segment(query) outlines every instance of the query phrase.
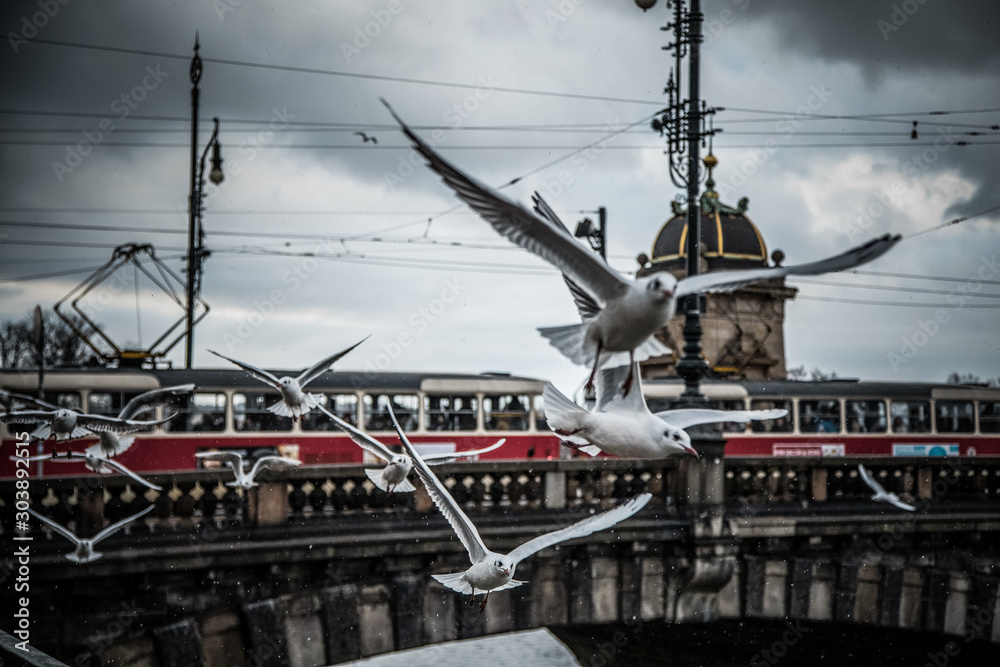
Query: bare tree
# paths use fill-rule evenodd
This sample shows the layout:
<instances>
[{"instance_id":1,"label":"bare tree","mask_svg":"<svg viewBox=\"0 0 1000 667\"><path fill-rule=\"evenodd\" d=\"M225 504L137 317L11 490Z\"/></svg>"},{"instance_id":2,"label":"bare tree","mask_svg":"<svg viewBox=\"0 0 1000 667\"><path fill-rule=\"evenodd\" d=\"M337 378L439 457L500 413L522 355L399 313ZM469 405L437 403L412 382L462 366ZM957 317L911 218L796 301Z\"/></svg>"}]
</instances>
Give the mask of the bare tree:
<instances>
[{"instance_id":1,"label":"bare tree","mask_svg":"<svg viewBox=\"0 0 1000 667\"><path fill-rule=\"evenodd\" d=\"M100 361L87 344L61 319L49 311L43 311L42 316L44 334L43 349L43 359L46 367L69 366L96 363ZM36 368L38 364L35 346L33 342L33 318L31 313L19 320L11 320L0 323L0 368ZM89 327L81 320L74 320L75 325L85 332Z\"/></svg>"},{"instance_id":2,"label":"bare tree","mask_svg":"<svg viewBox=\"0 0 1000 667\"><path fill-rule=\"evenodd\" d=\"M1000 387L1000 378L984 379L973 373L966 373L952 372L947 378L946 382L950 384L958 384L981 385L993 387Z\"/></svg>"},{"instance_id":3,"label":"bare tree","mask_svg":"<svg viewBox=\"0 0 1000 667\"><path fill-rule=\"evenodd\" d=\"M799 366L787 369L787 379L801 381L827 381L837 379L838 375L834 372L826 372L815 366L811 371L806 371L804 365Z\"/></svg>"}]
</instances>

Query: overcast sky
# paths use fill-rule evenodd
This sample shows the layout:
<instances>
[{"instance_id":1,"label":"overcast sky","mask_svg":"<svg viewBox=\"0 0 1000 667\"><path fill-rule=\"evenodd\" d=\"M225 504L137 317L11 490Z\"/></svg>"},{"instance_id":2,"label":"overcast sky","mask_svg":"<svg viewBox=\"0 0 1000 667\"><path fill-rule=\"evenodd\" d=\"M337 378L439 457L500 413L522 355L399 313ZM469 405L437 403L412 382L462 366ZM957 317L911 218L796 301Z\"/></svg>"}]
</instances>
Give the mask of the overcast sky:
<instances>
[{"instance_id":1,"label":"overcast sky","mask_svg":"<svg viewBox=\"0 0 1000 667\"><path fill-rule=\"evenodd\" d=\"M586 375L547 345L534 328L573 322L577 316L561 278L541 261L507 243L465 207L456 209L453 194L418 161L378 100L381 96L460 168L494 186L526 176L504 192L524 202L538 189L570 225L601 205L607 207L609 257L615 269L632 274L681 192L670 182L662 140L648 128L671 66L664 2L644 15L630 0L283 2L198 1L155 3L4 2L0 118L0 319L20 318L37 303L49 308L127 242L151 243L174 271L183 274L190 153L190 58L197 30L203 58L199 148L219 116L226 176L221 188L209 184L204 221L208 249L202 295L212 310L196 331L196 366L218 367L208 348L267 367L303 367L372 333L372 338L337 367L344 369L499 371L549 379L569 391ZM767 2L756 0L705 0L702 94L709 104L727 108L715 116L718 190L727 204L745 196L770 251L781 247L791 264L822 258L889 231L906 235L999 205L1000 103L1000 5L994 2ZM906 240L858 274L826 277L851 288L791 280L800 290L786 320L787 362L868 379L943 381L951 370L1000 377L1000 215L995 211ZM183 312L129 269L85 304L118 342L150 344ZM595 148L539 169L633 122L639 125ZM182 343L168 358L183 363ZM355 130L375 137L379 144L365 143Z\"/></svg>"}]
</instances>

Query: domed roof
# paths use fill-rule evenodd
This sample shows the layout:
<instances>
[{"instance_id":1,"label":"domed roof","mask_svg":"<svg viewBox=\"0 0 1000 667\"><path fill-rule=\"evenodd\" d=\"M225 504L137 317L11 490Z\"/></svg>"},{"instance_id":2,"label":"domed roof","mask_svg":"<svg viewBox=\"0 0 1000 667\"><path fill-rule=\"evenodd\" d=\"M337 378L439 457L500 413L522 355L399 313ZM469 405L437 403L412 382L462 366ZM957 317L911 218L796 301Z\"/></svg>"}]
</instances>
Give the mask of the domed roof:
<instances>
[{"instance_id":1,"label":"domed roof","mask_svg":"<svg viewBox=\"0 0 1000 667\"><path fill-rule=\"evenodd\" d=\"M766 244L756 225L745 215L748 205L748 198L742 197L735 208L722 203L715 189L710 169L705 191L700 197L701 221L701 249L710 270L719 269L754 268L768 265ZM658 269L684 268L687 254L687 212L678 202L673 202L673 216L663 225L653 244L651 262ZM706 163L714 167L715 162L706 159Z\"/></svg>"}]
</instances>

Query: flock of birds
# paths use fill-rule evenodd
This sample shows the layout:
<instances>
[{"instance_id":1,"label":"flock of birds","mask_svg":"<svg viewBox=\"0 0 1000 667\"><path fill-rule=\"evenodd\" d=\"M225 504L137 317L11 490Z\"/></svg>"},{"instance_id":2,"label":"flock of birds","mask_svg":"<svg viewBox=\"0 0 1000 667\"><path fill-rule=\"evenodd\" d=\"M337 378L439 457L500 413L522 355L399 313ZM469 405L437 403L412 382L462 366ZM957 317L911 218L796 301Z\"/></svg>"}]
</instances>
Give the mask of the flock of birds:
<instances>
[{"instance_id":1,"label":"flock of birds","mask_svg":"<svg viewBox=\"0 0 1000 667\"><path fill-rule=\"evenodd\" d=\"M639 361L670 352L654 336L675 313L677 300L688 295L730 291L752 283L788 275L813 275L851 268L881 257L901 239L899 235L886 235L833 257L807 264L704 274L678 280L666 272L630 281L612 270L602 259L576 242L556 213L536 192L533 212L458 170L415 134L383 100L405 135L447 185L502 236L547 261L561 272L581 317L579 324L539 328L540 333L566 357L590 370L584 389L597 395L592 411L579 406L548 383L543 392L547 424L565 446L596 456L601 453L630 458L662 458L673 455L698 456L685 429L698 424L775 419L787 415L787 410L744 410L682 409L651 413L642 396ZM367 471L372 482L384 492L413 492L415 488L407 478L413 470L468 552L472 567L461 573L433 575L443 585L464 594L486 593L479 610L484 610L490 592L522 585L513 578L517 563L546 547L609 528L637 513L651 498L643 493L615 508L531 540L505 555L488 550L472 523L428 465L483 453L502 447L503 439L484 449L421 457L388 407L402 450L401 454L328 411L305 387L365 340L319 361L295 376L278 377L258 367L213 352L279 392L279 400L267 410L297 421L314 409L323 412L359 446L385 462L385 468ZM0 393L0 421L16 424L39 424L30 437L35 440L53 439L61 443L97 434L99 441L84 451L33 456L31 460L84 461L89 469L106 474L114 469L155 490L159 488L113 459L133 445L133 438L120 437L168 421L136 419L170 400L193 391L194 385L182 385L145 393L129 402L116 417L95 416L16 394ZM247 473L242 457L233 452L198 452L197 458L221 461L235 476L227 485L249 490L262 470L298 466L297 460L276 456L260 457ZM108 527L90 539L81 539L62 526L32 510L31 514L76 545L68 559L82 564L100 558L93 545L151 511L151 507ZM872 499L914 510L879 485L861 465L860 477L876 492ZM30 409L15 409L21 402Z\"/></svg>"}]
</instances>

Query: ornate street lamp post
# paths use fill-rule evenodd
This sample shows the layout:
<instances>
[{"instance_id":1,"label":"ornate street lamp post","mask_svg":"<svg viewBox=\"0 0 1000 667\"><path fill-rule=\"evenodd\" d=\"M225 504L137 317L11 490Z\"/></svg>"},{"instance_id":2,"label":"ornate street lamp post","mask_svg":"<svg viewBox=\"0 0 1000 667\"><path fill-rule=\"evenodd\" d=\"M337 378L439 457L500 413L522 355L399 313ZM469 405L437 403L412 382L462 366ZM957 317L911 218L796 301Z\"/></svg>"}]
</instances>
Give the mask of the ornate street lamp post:
<instances>
[{"instance_id":1,"label":"ornate street lamp post","mask_svg":"<svg viewBox=\"0 0 1000 667\"><path fill-rule=\"evenodd\" d=\"M204 178L205 164L209 148L212 148L212 168L208 178L217 186L223 179L221 148L218 138L219 118L213 118L214 127L212 135L199 160L197 154L199 97L199 83L202 72L202 61L198 53L199 45L197 36L190 68L190 78L192 85L191 163L189 197L189 225L187 263L185 367L191 369L193 361L193 348L194 326L207 312L207 307L197 319L195 313L201 285L202 263L211 253L203 248L204 234L202 219L205 182Z\"/></svg>"}]
</instances>

